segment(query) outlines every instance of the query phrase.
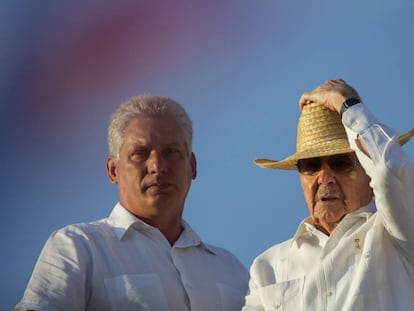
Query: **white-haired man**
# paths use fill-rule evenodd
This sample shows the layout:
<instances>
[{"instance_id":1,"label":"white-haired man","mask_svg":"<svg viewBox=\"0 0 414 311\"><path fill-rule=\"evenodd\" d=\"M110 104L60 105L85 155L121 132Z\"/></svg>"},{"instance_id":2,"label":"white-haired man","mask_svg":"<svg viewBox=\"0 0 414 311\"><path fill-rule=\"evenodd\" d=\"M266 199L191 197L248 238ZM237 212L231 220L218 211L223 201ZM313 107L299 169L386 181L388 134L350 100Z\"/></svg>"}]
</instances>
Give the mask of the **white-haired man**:
<instances>
[{"instance_id":1,"label":"white-haired man","mask_svg":"<svg viewBox=\"0 0 414 311\"><path fill-rule=\"evenodd\" d=\"M118 186L119 200L109 217L99 221L68 226L52 234L41 253L23 298L15 310L83 310L126 310L183 311L240 310L247 290L248 273L244 266L228 251L204 243L182 218L185 200L192 181L196 176L196 160L192 148L192 125L189 117L181 105L171 99L155 96L139 96L132 98L120 106L113 115L108 130L109 154L107 162L107 171L110 181Z\"/></svg>"}]
</instances>

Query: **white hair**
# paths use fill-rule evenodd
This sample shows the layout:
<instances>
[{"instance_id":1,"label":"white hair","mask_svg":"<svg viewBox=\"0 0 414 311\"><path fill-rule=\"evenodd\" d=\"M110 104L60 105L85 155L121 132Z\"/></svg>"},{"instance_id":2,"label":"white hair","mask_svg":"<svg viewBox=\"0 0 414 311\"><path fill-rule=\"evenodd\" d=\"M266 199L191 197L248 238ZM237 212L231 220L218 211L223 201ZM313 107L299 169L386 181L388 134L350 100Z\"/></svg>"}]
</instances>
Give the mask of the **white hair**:
<instances>
[{"instance_id":1,"label":"white hair","mask_svg":"<svg viewBox=\"0 0 414 311\"><path fill-rule=\"evenodd\" d=\"M108 128L108 138L109 154L117 159L119 156L119 152L124 140L124 131L131 120L141 117L168 117L174 119L182 130L188 152L191 153L192 149L192 134L193 136L192 122L184 108L177 102L169 98L165 97L149 95L141 95L132 97L120 105L116 111L111 116Z\"/></svg>"}]
</instances>

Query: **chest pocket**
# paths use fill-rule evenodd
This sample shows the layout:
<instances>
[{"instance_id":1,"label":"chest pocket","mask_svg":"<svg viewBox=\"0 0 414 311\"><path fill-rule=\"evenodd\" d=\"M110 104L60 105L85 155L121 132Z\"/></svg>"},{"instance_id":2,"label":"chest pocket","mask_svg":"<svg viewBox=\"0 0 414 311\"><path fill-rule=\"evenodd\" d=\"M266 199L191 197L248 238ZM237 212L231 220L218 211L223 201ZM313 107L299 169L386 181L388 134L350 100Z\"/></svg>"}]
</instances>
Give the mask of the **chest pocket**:
<instances>
[{"instance_id":1,"label":"chest pocket","mask_svg":"<svg viewBox=\"0 0 414 311\"><path fill-rule=\"evenodd\" d=\"M105 287L112 309L121 311L128 310L140 310L138 311L154 310L167 311L168 307L159 276L155 274L132 274L130 275L121 275L113 278L105 279Z\"/></svg>"},{"instance_id":2,"label":"chest pocket","mask_svg":"<svg viewBox=\"0 0 414 311\"><path fill-rule=\"evenodd\" d=\"M292 310L299 311L303 310L303 293L304 277L299 279L295 279L266 286L259 289L259 294L263 303L263 305L266 311L269 310Z\"/></svg>"}]
</instances>

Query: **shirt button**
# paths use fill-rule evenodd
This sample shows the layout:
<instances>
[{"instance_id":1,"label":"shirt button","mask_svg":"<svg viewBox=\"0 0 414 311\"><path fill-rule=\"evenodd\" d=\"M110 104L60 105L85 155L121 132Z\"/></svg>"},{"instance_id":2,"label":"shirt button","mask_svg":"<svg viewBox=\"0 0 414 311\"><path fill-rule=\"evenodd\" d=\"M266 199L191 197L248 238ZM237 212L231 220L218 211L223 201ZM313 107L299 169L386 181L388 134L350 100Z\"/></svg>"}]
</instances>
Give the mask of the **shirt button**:
<instances>
[{"instance_id":1,"label":"shirt button","mask_svg":"<svg viewBox=\"0 0 414 311\"><path fill-rule=\"evenodd\" d=\"M332 296L333 293L330 291L326 291L325 294L326 297L328 297Z\"/></svg>"}]
</instances>

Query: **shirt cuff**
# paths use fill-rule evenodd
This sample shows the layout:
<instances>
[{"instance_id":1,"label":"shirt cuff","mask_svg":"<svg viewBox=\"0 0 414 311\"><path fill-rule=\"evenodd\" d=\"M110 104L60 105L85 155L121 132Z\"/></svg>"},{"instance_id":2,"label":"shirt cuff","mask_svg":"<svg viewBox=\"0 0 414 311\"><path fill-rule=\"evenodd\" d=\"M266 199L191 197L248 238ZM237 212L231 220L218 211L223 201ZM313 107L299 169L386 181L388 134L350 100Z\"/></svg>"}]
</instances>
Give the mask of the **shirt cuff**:
<instances>
[{"instance_id":1,"label":"shirt cuff","mask_svg":"<svg viewBox=\"0 0 414 311\"><path fill-rule=\"evenodd\" d=\"M363 132L372 125L378 123L378 121L375 117L367 107L367 106L363 104L359 104L350 107L344 112L342 120L344 125L356 133L361 133Z\"/></svg>"},{"instance_id":2,"label":"shirt cuff","mask_svg":"<svg viewBox=\"0 0 414 311\"><path fill-rule=\"evenodd\" d=\"M366 105L362 104L359 105L355 105L349 108L343 115L342 121L347 132L348 138L351 148L357 151L358 149L356 142L357 137L360 136L364 141L371 159L375 163L383 156L388 144L395 136L395 132L391 129L381 124L372 113Z\"/></svg>"}]
</instances>

